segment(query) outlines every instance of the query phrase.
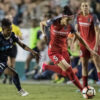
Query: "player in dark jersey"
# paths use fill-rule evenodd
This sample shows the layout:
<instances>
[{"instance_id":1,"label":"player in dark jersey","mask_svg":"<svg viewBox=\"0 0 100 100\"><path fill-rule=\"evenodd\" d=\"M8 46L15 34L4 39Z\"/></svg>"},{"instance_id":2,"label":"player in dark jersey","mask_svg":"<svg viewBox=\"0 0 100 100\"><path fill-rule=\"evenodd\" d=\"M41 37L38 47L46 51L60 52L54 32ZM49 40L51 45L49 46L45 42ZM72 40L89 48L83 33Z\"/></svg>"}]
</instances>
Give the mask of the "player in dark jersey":
<instances>
[{"instance_id":1,"label":"player in dark jersey","mask_svg":"<svg viewBox=\"0 0 100 100\"><path fill-rule=\"evenodd\" d=\"M87 1L85 1L81 3L81 10L80 15L79 13L76 17L76 22L75 20L76 25L75 25L77 32L78 33L79 33L82 38L91 49L98 53L99 56L100 54L100 49L99 34L100 31L99 26L99 22L96 16L96 15L90 13L89 10L90 9L89 4ZM91 57L91 52L88 50L87 49L81 42L80 45L81 53L82 69L83 85L84 87L88 85L88 62L90 57L94 58L93 59L93 61L96 67L98 75L98 79L100 80L100 57L92 54L92 55Z\"/></svg>"},{"instance_id":2,"label":"player in dark jersey","mask_svg":"<svg viewBox=\"0 0 100 100\"><path fill-rule=\"evenodd\" d=\"M0 31L0 73L4 72L5 71L7 75L8 75L12 76L14 85L15 85L18 90L18 92L22 95L20 96L24 96L28 95L28 92L24 91L21 87L21 86L18 74L13 70L15 69L13 69L9 67L8 67L7 63L7 59L9 55L10 50L13 46L13 42L14 44L15 42L20 45L23 49L30 52L31 52L34 56L35 54L37 61L39 57L37 53L32 50L24 44L16 37L12 31L12 27L11 23L12 24L9 20L4 18L1 23L2 31L1 33Z\"/></svg>"}]
</instances>

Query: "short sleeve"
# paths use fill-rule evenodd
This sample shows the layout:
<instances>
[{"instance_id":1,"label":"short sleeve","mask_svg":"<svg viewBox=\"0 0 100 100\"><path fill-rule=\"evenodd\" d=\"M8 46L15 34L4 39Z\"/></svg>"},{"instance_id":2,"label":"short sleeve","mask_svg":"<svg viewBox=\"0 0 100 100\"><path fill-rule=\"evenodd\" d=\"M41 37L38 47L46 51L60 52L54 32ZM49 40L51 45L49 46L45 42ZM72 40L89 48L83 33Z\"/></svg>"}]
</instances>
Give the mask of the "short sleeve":
<instances>
[{"instance_id":1,"label":"short sleeve","mask_svg":"<svg viewBox=\"0 0 100 100\"><path fill-rule=\"evenodd\" d=\"M74 18L74 25L78 24L77 21L77 14Z\"/></svg>"},{"instance_id":2,"label":"short sleeve","mask_svg":"<svg viewBox=\"0 0 100 100\"><path fill-rule=\"evenodd\" d=\"M46 23L49 28L53 23L54 22L51 18L49 21L48 19Z\"/></svg>"},{"instance_id":3,"label":"short sleeve","mask_svg":"<svg viewBox=\"0 0 100 100\"><path fill-rule=\"evenodd\" d=\"M13 41L18 43L19 40L17 36L13 33L12 32L13 36L12 34Z\"/></svg>"},{"instance_id":4,"label":"short sleeve","mask_svg":"<svg viewBox=\"0 0 100 100\"><path fill-rule=\"evenodd\" d=\"M100 23L96 15L93 15L93 20L94 26L98 26Z\"/></svg>"},{"instance_id":5,"label":"short sleeve","mask_svg":"<svg viewBox=\"0 0 100 100\"><path fill-rule=\"evenodd\" d=\"M71 33L75 33L76 32L75 29L74 24L71 24Z\"/></svg>"},{"instance_id":6,"label":"short sleeve","mask_svg":"<svg viewBox=\"0 0 100 100\"><path fill-rule=\"evenodd\" d=\"M47 22L47 26L49 26L49 27L58 19L62 17L62 15L58 15L60 16L57 16L51 19L47 20L46 24Z\"/></svg>"}]
</instances>

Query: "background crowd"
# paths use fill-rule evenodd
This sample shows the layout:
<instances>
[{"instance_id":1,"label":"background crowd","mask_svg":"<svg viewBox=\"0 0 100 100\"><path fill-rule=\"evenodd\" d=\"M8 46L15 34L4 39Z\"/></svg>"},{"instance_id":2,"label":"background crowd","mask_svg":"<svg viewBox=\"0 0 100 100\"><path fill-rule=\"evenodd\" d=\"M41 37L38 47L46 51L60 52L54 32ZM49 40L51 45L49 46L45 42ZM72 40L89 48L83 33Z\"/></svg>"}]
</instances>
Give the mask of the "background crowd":
<instances>
[{"instance_id":1,"label":"background crowd","mask_svg":"<svg viewBox=\"0 0 100 100\"><path fill-rule=\"evenodd\" d=\"M30 71L29 69L29 65L31 60L30 58L26 58L26 64L25 68L26 77L30 76L28 75L33 75L32 78L35 79L51 79L51 75L53 79L57 81L55 82L61 82L66 80L61 76L57 75L57 74L50 71L48 71L41 73L41 70L37 69L40 68L37 66L40 66L41 67L43 62L46 61L51 64L53 64L52 63L48 57L47 54L47 46L44 46L45 44L43 40L42 39L39 26L39 22L44 19L46 18L50 18L56 16L57 16L62 13L62 8L66 5L68 5L73 12L74 14L78 13L79 9L80 9L80 5L82 1L83 0L0 0L0 22L6 15L11 14L13 17L13 23L21 28L27 28L36 29L35 31L30 31L30 36L35 36L31 34L37 33L35 40L32 38L29 39L33 39L30 44L35 41L36 42L34 46L35 47L30 47L33 49L37 47L39 49L40 53L42 56L39 62L34 68L34 70ZM70 56L72 60L71 62L75 72L80 79L81 77L81 65L79 57L80 55L80 50L78 45L78 41L77 41L72 45L70 47L71 42L71 39L70 38L68 43L69 45L69 49L68 49ZM88 0L91 6L91 13L95 13L100 21L100 0ZM97 75L94 64L93 64L91 59L90 58L89 67L89 77L94 80L97 81ZM38 31L36 28L38 27ZM35 57L31 57L32 59ZM39 40L41 40L42 41L37 41ZM60 81L57 80L61 79L60 80ZM37 37L37 40L36 39Z\"/></svg>"}]
</instances>

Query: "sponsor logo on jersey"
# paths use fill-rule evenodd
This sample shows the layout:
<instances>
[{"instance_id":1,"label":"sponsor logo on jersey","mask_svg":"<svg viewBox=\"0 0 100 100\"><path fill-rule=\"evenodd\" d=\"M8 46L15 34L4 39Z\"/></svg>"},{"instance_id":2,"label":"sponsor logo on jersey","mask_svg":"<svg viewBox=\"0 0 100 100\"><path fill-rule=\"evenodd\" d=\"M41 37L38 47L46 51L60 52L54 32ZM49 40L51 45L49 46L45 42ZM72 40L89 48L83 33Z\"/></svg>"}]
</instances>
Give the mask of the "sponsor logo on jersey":
<instances>
[{"instance_id":1,"label":"sponsor logo on jersey","mask_svg":"<svg viewBox=\"0 0 100 100\"><path fill-rule=\"evenodd\" d=\"M57 34L64 35L68 34L68 32L64 32L53 30L53 32Z\"/></svg>"},{"instance_id":2,"label":"sponsor logo on jersey","mask_svg":"<svg viewBox=\"0 0 100 100\"><path fill-rule=\"evenodd\" d=\"M90 23L80 22L79 21L80 26L87 26L85 27L92 25Z\"/></svg>"}]
</instances>

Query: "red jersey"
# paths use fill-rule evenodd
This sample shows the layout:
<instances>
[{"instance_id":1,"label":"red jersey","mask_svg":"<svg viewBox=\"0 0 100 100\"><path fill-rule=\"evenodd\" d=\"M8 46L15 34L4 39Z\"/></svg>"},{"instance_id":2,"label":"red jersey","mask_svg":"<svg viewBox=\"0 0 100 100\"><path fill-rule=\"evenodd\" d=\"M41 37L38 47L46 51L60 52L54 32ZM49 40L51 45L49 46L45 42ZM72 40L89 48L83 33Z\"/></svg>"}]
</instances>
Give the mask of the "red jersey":
<instances>
[{"instance_id":1,"label":"red jersey","mask_svg":"<svg viewBox=\"0 0 100 100\"><path fill-rule=\"evenodd\" d=\"M60 25L57 21L53 23L50 28L50 37L49 50L52 51L56 51L61 50L62 51L67 50L67 40L68 34L72 32L73 30L72 26L70 25L64 26Z\"/></svg>"},{"instance_id":2,"label":"red jersey","mask_svg":"<svg viewBox=\"0 0 100 100\"><path fill-rule=\"evenodd\" d=\"M94 26L95 26L99 24L99 22L96 16L92 14L87 15L89 16L84 16L80 14L80 15L77 16L78 32L79 31L80 32L80 36L85 40L90 47L91 48L93 49L96 41L96 36Z\"/></svg>"}]
</instances>

